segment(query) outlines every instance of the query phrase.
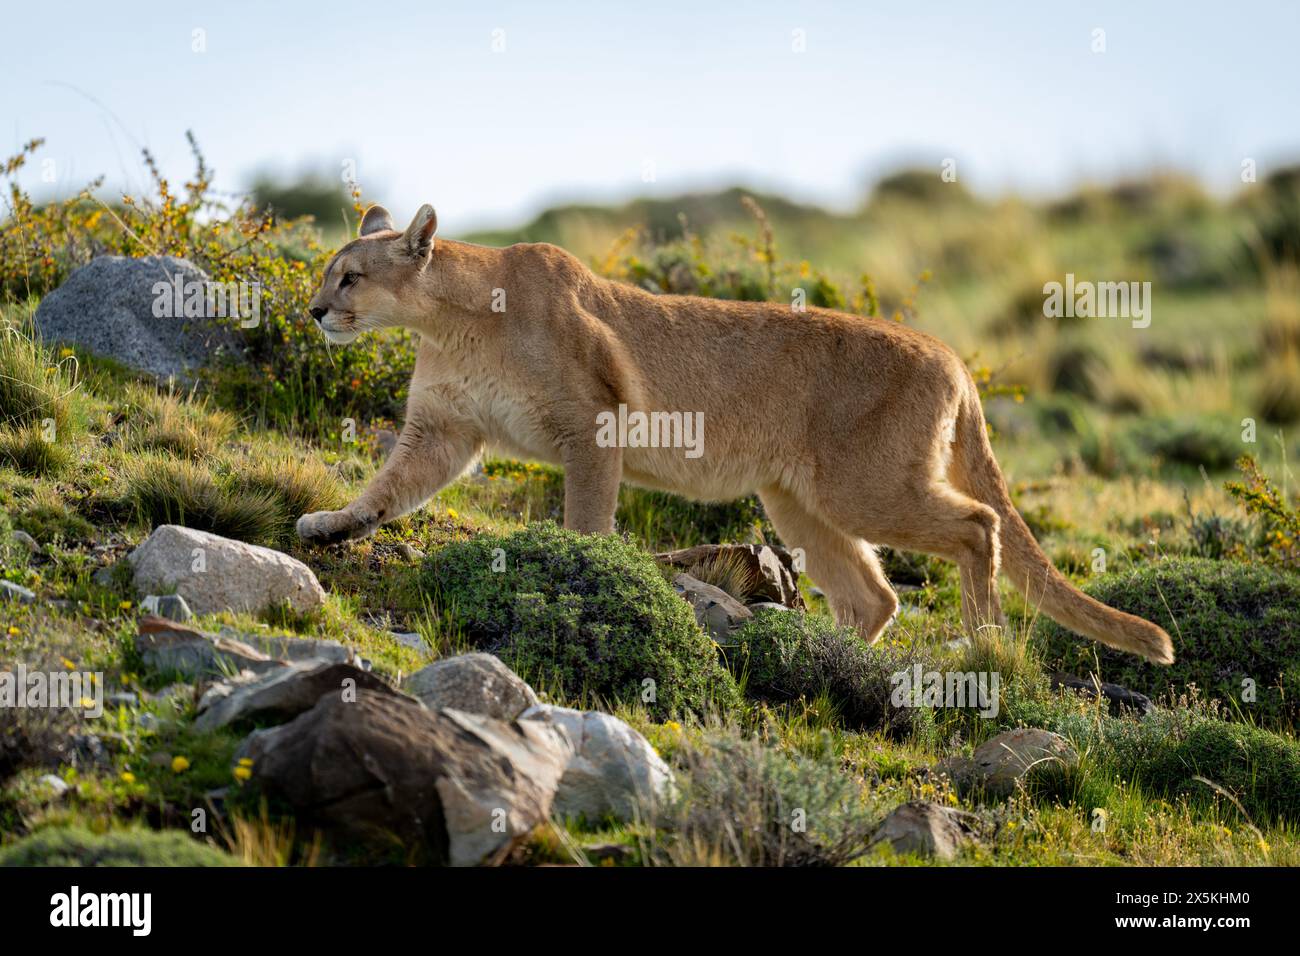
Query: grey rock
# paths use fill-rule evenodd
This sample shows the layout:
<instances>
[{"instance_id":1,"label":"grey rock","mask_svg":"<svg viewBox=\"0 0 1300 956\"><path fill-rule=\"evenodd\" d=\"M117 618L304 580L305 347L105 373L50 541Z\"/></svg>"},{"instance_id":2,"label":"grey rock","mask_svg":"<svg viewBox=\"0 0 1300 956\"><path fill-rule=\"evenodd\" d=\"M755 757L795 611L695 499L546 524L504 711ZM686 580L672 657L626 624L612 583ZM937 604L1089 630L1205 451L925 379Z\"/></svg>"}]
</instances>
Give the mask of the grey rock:
<instances>
[{"instance_id":1,"label":"grey rock","mask_svg":"<svg viewBox=\"0 0 1300 956\"><path fill-rule=\"evenodd\" d=\"M213 635L155 616L147 616L139 622L139 631L134 643L146 666L155 672L178 675L190 679L207 676L218 676L248 670L258 674L283 668L286 664L241 641L221 635Z\"/></svg>"},{"instance_id":2,"label":"grey rock","mask_svg":"<svg viewBox=\"0 0 1300 956\"><path fill-rule=\"evenodd\" d=\"M257 613L286 601L299 614L321 608L327 596L311 570L300 561L274 550L175 525L161 525L127 557L133 568L136 588L146 592L172 591L181 595L195 614L207 614L225 611Z\"/></svg>"},{"instance_id":3,"label":"grey rock","mask_svg":"<svg viewBox=\"0 0 1300 956\"><path fill-rule=\"evenodd\" d=\"M716 586L705 583L683 572L678 574L673 581L673 588L692 605L698 623L718 642L725 641L730 631L752 617L752 612L729 594Z\"/></svg>"},{"instance_id":4,"label":"grey rock","mask_svg":"<svg viewBox=\"0 0 1300 956\"><path fill-rule=\"evenodd\" d=\"M1009 796L1025 785L1031 775L1049 769L1066 769L1078 766L1078 753L1070 742L1060 735L1042 729L1020 728L999 734L976 749L970 758L957 757L941 761L935 769L949 775L961 791L979 791L996 798Z\"/></svg>"},{"instance_id":5,"label":"grey rock","mask_svg":"<svg viewBox=\"0 0 1300 956\"><path fill-rule=\"evenodd\" d=\"M1108 710L1111 716L1119 717L1129 715L1144 717L1154 712L1156 708L1152 700L1145 695L1112 683L1102 682L1095 683L1091 680L1059 672L1053 672L1050 676L1052 689L1066 688L1077 692L1087 697L1095 699L1099 694L1108 701Z\"/></svg>"},{"instance_id":6,"label":"grey rock","mask_svg":"<svg viewBox=\"0 0 1300 956\"><path fill-rule=\"evenodd\" d=\"M253 781L268 795L290 806L301 820L333 832L338 839L372 842L397 840L409 852L454 865L492 865L502 862L525 836L549 817L555 792L568 758L568 744L554 726L540 721L503 722L450 709L435 713L409 697L361 690L353 703L327 693L315 706L288 723L251 734L238 753L251 761Z\"/></svg>"},{"instance_id":7,"label":"grey rock","mask_svg":"<svg viewBox=\"0 0 1300 956\"><path fill-rule=\"evenodd\" d=\"M899 855L910 854L944 860L953 860L962 846L974 838L977 817L970 813L926 801L914 801L899 806L886 817L870 841L870 847L887 842Z\"/></svg>"},{"instance_id":8,"label":"grey rock","mask_svg":"<svg viewBox=\"0 0 1300 956\"><path fill-rule=\"evenodd\" d=\"M425 552L407 543L403 542L396 545L394 551L405 560L413 562L421 560L425 557Z\"/></svg>"},{"instance_id":9,"label":"grey rock","mask_svg":"<svg viewBox=\"0 0 1300 956\"><path fill-rule=\"evenodd\" d=\"M141 602L141 610L147 613L151 613L178 622L184 622L192 619L193 613L183 597L177 593L168 595L148 595Z\"/></svg>"},{"instance_id":10,"label":"grey rock","mask_svg":"<svg viewBox=\"0 0 1300 956\"><path fill-rule=\"evenodd\" d=\"M483 653L472 653L439 660L410 675L403 683L403 690L420 700L432 710L449 708L510 722L539 701L533 689L494 655Z\"/></svg>"},{"instance_id":11,"label":"grey rock","mask_svg":"<svg viewBox=\"0 0 1300 956\"><path fill-rule=\"evenodd\" d=\"M13 530L12 535L13 539L21 544L33 555L38 555L42 553L42 549L38 542L27 532L20 530Z\"/></svg>"},{"instance_id":12,"label":"grey rock","mask_svg":"<svg viewBox=\"0 0 1300 956\"><path fill-rule=\"evenodd\" d=\"M327 639L295 637L243 633L229 627L222 627L219 635L245 644L276 660L288 662L320 661L353 663L368 670L368 663L363 665L356 656L354 650L339 642Z\"/></svg>"},{"instance_id":13,"label":"grey rock","mask_svg":"<svg viewBox=\"0 0 1300 956\"><path fill-rule=\"evenodd\" d=\"M27 588L6 580L0 580L0 601L7 601L22 604L31 604L35 602L36 596L34 592Z\"/></svg>"},{"instance_id":14,"label":"grey rock","mask_svg":"<svg viewBox=\"0 0 1300 956\"><path fill-rule=\"evenodd\" d=\"M759 611L768 611L789 612L793 610L785 605L774 602L766 601L761 601L748 604L747 606L751 613L756 613Z\"/></svg>"},{"instance_id":15,"label":"grey rock","mask_svg":"<svg viewBox=\"0 0 1300 956\"><path fill-rule=\"evenodd\" d=\"M70 788L66 781L54 774L45 774L39 779L39 783L43 785L50 791L52 796L56 799L62 798L68 792Z\"/></svg>"},{"instance_id":16,"label":"grey rock","mask_svg":"<svg viewBox=\"0 0 1300 956\"><path fill-rule=\"evenodd\" d=\"M326 694L362 689L379 693L397 693L380 678L347 663L317 661L295 664L260 676L250 675L214 684L201 698L194 726L199 731L210 731L224 727L255 723L279 723L289 720L310 709Z\"/></svg>"},{"instance_id":17,"label":"grey rock","mask_svg":"<svg viewBox=\"0 0 1300 956\"><path fill-rule=\"evenodd\" d=\"M139 706L139 699L138 695L132 692L118 692L106 696L105 701L105 705L112 708L125 707L133 709Z\"/></svg>"},{"instance_id":18,"label":"grey rock","mask_svg":"<svg viewBox=\"0 0 1300 956\"><path fill-rule=\"evenodd\" d=\"M390 631L389 633L393 640L402 645L415 650L427 652L429 649L421 636L418 632L406 632Z\"/></svg>"},{"instance_id":19,"label":"grey rock","mask_svg":"<svg viewBox=\"0 0 1300 956\"><path fill-rule=\"evenodd\" d=\"M135 258L108 256L96 258L72 273L63 284L42 299L34 320L37 331L46 342L65 342L80 346L162 379L173 376L184 379L222 354L241 354L239 337L226 321L196 317L155 317L154 306L160 295L155 289L157 283L171 284L178 274L184 283L206 283L208 276L187 260L170 257Z\"/></svg>"},{"instance_id":20,"label":"grey rock","mask_svg":"<svg viewBox=\"0 0 1300 956\"><path fill-rule=\"evenodd\" d=\"M581 817L592 822L611 817L623 822L648 819L654 810L674 798L676 788L672 772L643 736L623 721L609 714L544 705L531 707L520 718L520 722L543 721L552 723L565 734L572 751L555 797L554 812L560 816Z\"/></svg>"}]
</instances>

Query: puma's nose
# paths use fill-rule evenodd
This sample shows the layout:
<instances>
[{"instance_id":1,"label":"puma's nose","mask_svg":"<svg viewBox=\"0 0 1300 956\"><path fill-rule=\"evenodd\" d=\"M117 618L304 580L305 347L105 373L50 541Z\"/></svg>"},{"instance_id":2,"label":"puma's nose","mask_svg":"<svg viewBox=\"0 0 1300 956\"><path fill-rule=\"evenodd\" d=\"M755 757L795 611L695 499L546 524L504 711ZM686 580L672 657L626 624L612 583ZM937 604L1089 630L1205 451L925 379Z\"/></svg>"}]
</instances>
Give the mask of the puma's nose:
<instances>
[{"instance_id":1,"label":"puma's nose","mask_svg":"<svg viewBox=\"0 0 1300 956\"><path fill-rule=\"evenodd\" d=\"M328 309L321 307L312 307L309 311L313 318L319 323L328 311Z\"/></svg>"}]
</instances>

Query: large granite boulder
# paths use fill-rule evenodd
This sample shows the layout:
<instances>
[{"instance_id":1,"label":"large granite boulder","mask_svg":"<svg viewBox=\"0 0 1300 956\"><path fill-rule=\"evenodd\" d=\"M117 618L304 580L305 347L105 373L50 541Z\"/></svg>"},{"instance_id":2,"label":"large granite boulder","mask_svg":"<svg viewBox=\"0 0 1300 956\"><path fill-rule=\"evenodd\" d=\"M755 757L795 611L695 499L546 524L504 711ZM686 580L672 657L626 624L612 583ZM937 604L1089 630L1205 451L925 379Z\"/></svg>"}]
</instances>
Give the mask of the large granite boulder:
<instances>
[{"instance_id":1,"label":"large granite boulder","mask_svg":"<svg viewBox=\"0 0 1300 956\"><path fill-rule=\"evenodd\" d=\"M103 256L74 271L63 284L42 299L35 316L35 328L46 343L63 342L84 348L160 378L188 378L196 369L210 364L223 354L240 355L241 349L237 328L242 313L214 302L207 305L208 276L187 260L171 257L130 257ZM203 296L202 310L195 308L196 296ZM220 311L235 318L218 318L213 314ZM249 287L247 303L252 304L252 291Z\"/></svg>"}]
</instances>

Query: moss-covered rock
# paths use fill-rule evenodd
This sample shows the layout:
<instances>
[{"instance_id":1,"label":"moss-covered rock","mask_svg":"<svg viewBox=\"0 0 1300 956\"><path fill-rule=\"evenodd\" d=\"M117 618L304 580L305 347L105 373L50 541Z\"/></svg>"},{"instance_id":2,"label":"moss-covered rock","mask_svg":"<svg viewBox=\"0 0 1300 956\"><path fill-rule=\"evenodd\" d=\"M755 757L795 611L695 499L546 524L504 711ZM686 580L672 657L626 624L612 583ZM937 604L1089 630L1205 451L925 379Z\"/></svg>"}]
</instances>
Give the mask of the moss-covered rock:
<instances>
[{"instance_id":1,"label":"moss-covered rock","mask_svg":"<svg viewBox=\"0 0 1300 956\"><path fill-rule=\"evenodd\" d=\"M587 693L608 700L644 703L655 717L729 711L740 699L735 683L719 662L716 644L701 631L688 604L674 593L649 555L615 535L578 535L546 521L506 535L486 534L447 546L427 559L422 578L436 604L460 624L475 647L495 654L531 683L572 696Z\"/></svg>"},{"instance_id":2,"label":"moss-covered rock","mask_svg":"<svg viewBox=\"0 0 1300 956\"><path fill-rule=\"evenodd\" d=\"M163 866L196 867L233 866L239 862L228 854L202 844L179 831L159 832L142 829L120 830L99 834L78 826L45 828L0 850L0 867L104 867L127 866L159 867Z\"/></svg>"},{"instance_id":3,"label":"moss-covered rock","mask_svg":"<svg viewBox=\"0 0 1300 956\"><path fill-rule=\"evenodd\" d=\"M1300 716L1300 576L1260 566L1202 559L1176 559L1101 577L1085 586L1086 592L1108 605L1150 620L1166 629L1173 639L1176 663L1165 668L1084 640L1056 623L1040 618L1034 635L1046 663L1075 674L1091 672L1096 653L1102 678L1154 697L1183 691L1190 683L1264 724L1294 724ZM1245 691L1253 687L1253 702Z\"/></svg>"},{"instance_id":4,"label":"moss-covered rock","mask_svg":"<svg viewBox=\"0 0 1300 956\"><path fill-rule=\"evenodd\" d=\"M832 702L845 724L856 730L876 730L899 734L912 730L919 715L917 708L897 707L890 701L895 684L894 675L909 671L919 659L914 649L884 642L869 647L853 628L838 626L828 617L792 611L760 610L732 635L737 644L729 653L729 664L749 697L777 705L803 699L813 701L824 694Z\"/></svg>"}]
</instances>

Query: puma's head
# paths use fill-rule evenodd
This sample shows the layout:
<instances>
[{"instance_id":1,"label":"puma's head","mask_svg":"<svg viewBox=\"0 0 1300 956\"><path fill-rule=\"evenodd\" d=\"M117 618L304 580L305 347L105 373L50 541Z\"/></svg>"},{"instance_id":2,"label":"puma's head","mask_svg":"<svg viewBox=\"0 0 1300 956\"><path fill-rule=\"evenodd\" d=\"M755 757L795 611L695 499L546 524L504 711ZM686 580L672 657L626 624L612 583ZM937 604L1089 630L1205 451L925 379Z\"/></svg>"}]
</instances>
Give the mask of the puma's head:
<instances>
[{"instance_id":1,"label":"puma's head","mask_svg":"<svg viewBox=\"0 0 1300 956\"><path fill-rule=\"evenodd\" d=\"M432 257L437 220L433 207L425 203L404 233L395 230L390 214L381 206L370 206L361 221L358 238L344 246L327 265L320 288L309 304L309 311L331 343L344 344L351 342L363 331L404 324L404 294Z\"/></svg>"}]
</instances>

